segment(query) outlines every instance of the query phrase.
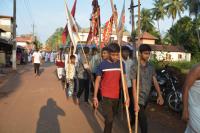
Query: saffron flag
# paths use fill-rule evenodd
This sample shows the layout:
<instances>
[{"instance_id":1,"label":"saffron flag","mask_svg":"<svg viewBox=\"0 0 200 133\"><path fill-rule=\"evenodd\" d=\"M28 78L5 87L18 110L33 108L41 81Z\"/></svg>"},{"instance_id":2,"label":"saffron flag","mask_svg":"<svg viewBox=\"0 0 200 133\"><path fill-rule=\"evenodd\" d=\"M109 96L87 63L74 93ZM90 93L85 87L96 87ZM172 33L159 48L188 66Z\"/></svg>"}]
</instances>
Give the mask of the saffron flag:
<instances>
[{"instance_id":1,"label":"saffron flag","mask_svg":"<svg viewBox=\"0 0 200 133\"><path fill-rule=\"evenodd\" d=\"M109 42L111 34L112 34L113 20L113 16L111 16L110 20L106 22L103 32L103 43L106 44ZM102 45L102 47L103 47L103 46Z\"/></svg>"},{"instance_id":2,"label":"saffron flag","mask_svg":"<svg viewBox=\"0 0 200 133\"><path fill-rule=\"evenodd\" d=\"M68 20L67 27L69 32L70 38L72 42L72 43L74 46L74 48L76 48L78 41L80 41L80 38L78 32L78 28L74 19L72 15L69 11L68 7L66 4L67 18L67 22ZM75 51L76 49L73 50Z\"/></svg>"},{"instance_id":3,"label":"saffron flag","mask_svg":"<svg viewBox=\"0 0 200 133\"><path fill-rule=\"evenodd\" d=\"M62 34L62 41L63 45L68 44L70 42L70 38L68 30L67 25L66 25ZM75 16L76 6L77 0L75 0L74 3L73 7L71 11L71 14L74 18Z\"/></svg>"},{"instance_id":4,"label":"saffron flag","mask_svg":"<svg viewBox=\"0 0 200 133\"><path fill-rule=\"evenodd\" d=\"M125 0L124 0L122 12L120 18L120 19L117 30L118 30L118 44L119 42L120 46L122 41L124 28L125 20Z\"/></svg>"}]
</instances>

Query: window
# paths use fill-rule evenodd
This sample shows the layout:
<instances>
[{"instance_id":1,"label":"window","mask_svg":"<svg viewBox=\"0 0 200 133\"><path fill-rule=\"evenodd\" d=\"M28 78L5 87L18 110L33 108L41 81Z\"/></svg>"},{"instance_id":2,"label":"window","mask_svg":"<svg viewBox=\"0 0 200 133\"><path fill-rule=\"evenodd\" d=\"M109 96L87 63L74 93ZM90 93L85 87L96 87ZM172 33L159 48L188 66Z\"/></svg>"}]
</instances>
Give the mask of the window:
<instances>
[{"instance_id":1,"label":"window","mask_svg":"<svg viewBox=\"0 0 200 133\"><path fill-rule=\"evenodd\" d=\"M171 60L171 54L166 54L166 59L167 61Z\"/></svg>"},{"instance_id":2,"label":"window","mask_svg":"<svg viewBox=\"0 0 200 133\"><path fill-rule=\"evenodd\" d=\"M178 59L182 59L182 54L178 54Z\"/></svg>"},{"instance_id":3,"label":"window","mask_svg":"<svg viewBox=\"0 0 200 133\"><path fill-rule=\"evenodd\" d=\"M113 41L114 41L114 37L111 37L110 40Z\"/></svg>"}]
</instances>

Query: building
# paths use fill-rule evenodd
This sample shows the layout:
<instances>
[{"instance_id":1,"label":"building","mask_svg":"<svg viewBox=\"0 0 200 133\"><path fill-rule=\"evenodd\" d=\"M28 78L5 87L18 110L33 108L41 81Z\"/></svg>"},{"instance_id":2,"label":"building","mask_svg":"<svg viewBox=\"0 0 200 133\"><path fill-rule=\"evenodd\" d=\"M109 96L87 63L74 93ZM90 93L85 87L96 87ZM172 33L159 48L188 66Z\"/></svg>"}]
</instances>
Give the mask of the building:
<instances>
[{"instance_id":1,"label":"building","mask_svg":"<svg viewBox=\"0 0 200 133\"><path fill-rule=\"evenodd\" d=\"M166 45L161 45L155 44L156 40L157 40L157 38L150 34L146 32L145 32L140 35L140 44L147 44L151 46L152 50L152 57L150 57L155 59L155 58L159 61L191 61L191 53L186 52L184 48L180 46Z\"/></svg>"},{"instance_id":2,"label":"building","mask_svg":"<svg viewBox=\"0 0 200 133\"><path fill-rule=\"evenodd\" d=\"M18 46L22 47L28 51L30 51L34 49L35 48L34 41L34 37L31 35L24 35L16 37L16 41L17 45Z\"/></svg>"},{"instance_id":3,"label":"building","mask_svg":"<svg viewBox=\"0 0 200 133\"><path fill-rule=\"evenodd\" d=\"M12 53L12 43L13 45L12 40L12 17L8 16L0 16L0 66L10 65L10 60Z\"/></svg>"},{"instance_id":4,"label":"building","mask_svg":"<svg viewBox=\"0 0 200 133\"><path fill-rule=\"evenodd\" d=\"M78 43L85 44L86 44L90 29L91 28L80 28L78 33L80 37L80 40L82 40ZM122 38L123 42L128 42L130 39L131 33L127 31L124 31L123 36L123 40ZM117 36L116 31L113 27L113 32L110 38L111 41L116 41L117 40ZM101 40L103 40L103 27L101 30Z\"/></svg>"}]
</instances>

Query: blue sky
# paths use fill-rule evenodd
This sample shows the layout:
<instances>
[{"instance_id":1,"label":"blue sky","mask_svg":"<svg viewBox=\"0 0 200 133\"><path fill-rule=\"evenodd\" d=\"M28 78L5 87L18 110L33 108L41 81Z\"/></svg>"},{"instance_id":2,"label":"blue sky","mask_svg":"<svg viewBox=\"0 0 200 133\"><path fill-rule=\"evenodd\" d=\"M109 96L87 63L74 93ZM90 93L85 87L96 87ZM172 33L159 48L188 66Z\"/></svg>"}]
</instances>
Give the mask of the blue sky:
<instances>
[{"instance_id":1,"label":"blue sky","mask_svg":"<svg viewBox=\"0 0 200 133\"><path fill-rule=\"evenodd\" d=\"M50 35L54 32L56 28L60 27L64 27L66 23L66 20L64 0L17 0L17 33L18 35L23 34L32 33L32 25L34 22L35 26L35 30L36 34L42 42L45 42ZM75 16L77 21L81 27L89 27L89 19L92 9L91 4L92 0L78 0L77 5L76 16ZM106 22L106 20L108 20L111 15L112 11L111 12L110 0L99 0L99 3L101 7L101 14L102 24ZM0 0L0 15L8 15L12 16L12 1L14 0ZM164 34L167 30L171 26L172 20L166 17L165 20L160 22L161 32ZM126 0L126 24L125 24L128 30L131 30L131 26L129 23L130 18L130 14L128 9L131 0ZM153 7L153 0L141 0L141 8L147 8L149 9ZM113 0L116 5L117 3L117 7L120 15L121 9L122 11L123 0ZM74 0L67 0L68 7L71 9L73 5ZM137 8L135 11L137 15Z\"/></svg>"}]
</instances>

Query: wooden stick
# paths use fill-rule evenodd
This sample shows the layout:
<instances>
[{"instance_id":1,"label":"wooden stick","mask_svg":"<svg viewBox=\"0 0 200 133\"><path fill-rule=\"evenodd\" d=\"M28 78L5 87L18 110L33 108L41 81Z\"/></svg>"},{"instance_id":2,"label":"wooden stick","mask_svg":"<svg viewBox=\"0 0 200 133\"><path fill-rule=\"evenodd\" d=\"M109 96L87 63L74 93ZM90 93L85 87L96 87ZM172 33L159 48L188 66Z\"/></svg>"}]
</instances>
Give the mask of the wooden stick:
<instances>
[{"instance_id":1,"label":"wooden stick","mask_svg":"<svg viewBox=\"0 0 200 133\"><path fill-rule=\"evenodd\" d=\"M114 18L116 31L118 40L118 44L120 48L120 67L121 75L122 83L123 87L122 87L124 95L124 101L125 101L127 100L125 88L126 87L125 84L124 74L122 60L122 56L121 41L122 43L121 39L123 38L119 38L118 31L117 22L117 18ZM126 105L125 104L126 111L127 121L128 125L129 133L132 133L132 129L130 123L130 119L128 106ZM116 14L114 14L116 10L115 8L114 10L113 0L110 0L111 4L111 7L114 15ZM114 17L116 17L115 15Z\"/></svg>"},{"instance_id":2,"label":"wooden stick","mask_svg":"<svg viewBox=\"0 0 200 133\"><path fill-rule=\"evenodd\" d=\"M136 105L137 107L139 98L140 86L140 55L138 50L138 56L137 71L137 88L136 92L137 96L136 97L137 101L136 99L137 105ZM138 49L140 45L140 0L138 0ZM138 112L135 112L135 133L138 133Z\"/></svg>"}]
</instances>

